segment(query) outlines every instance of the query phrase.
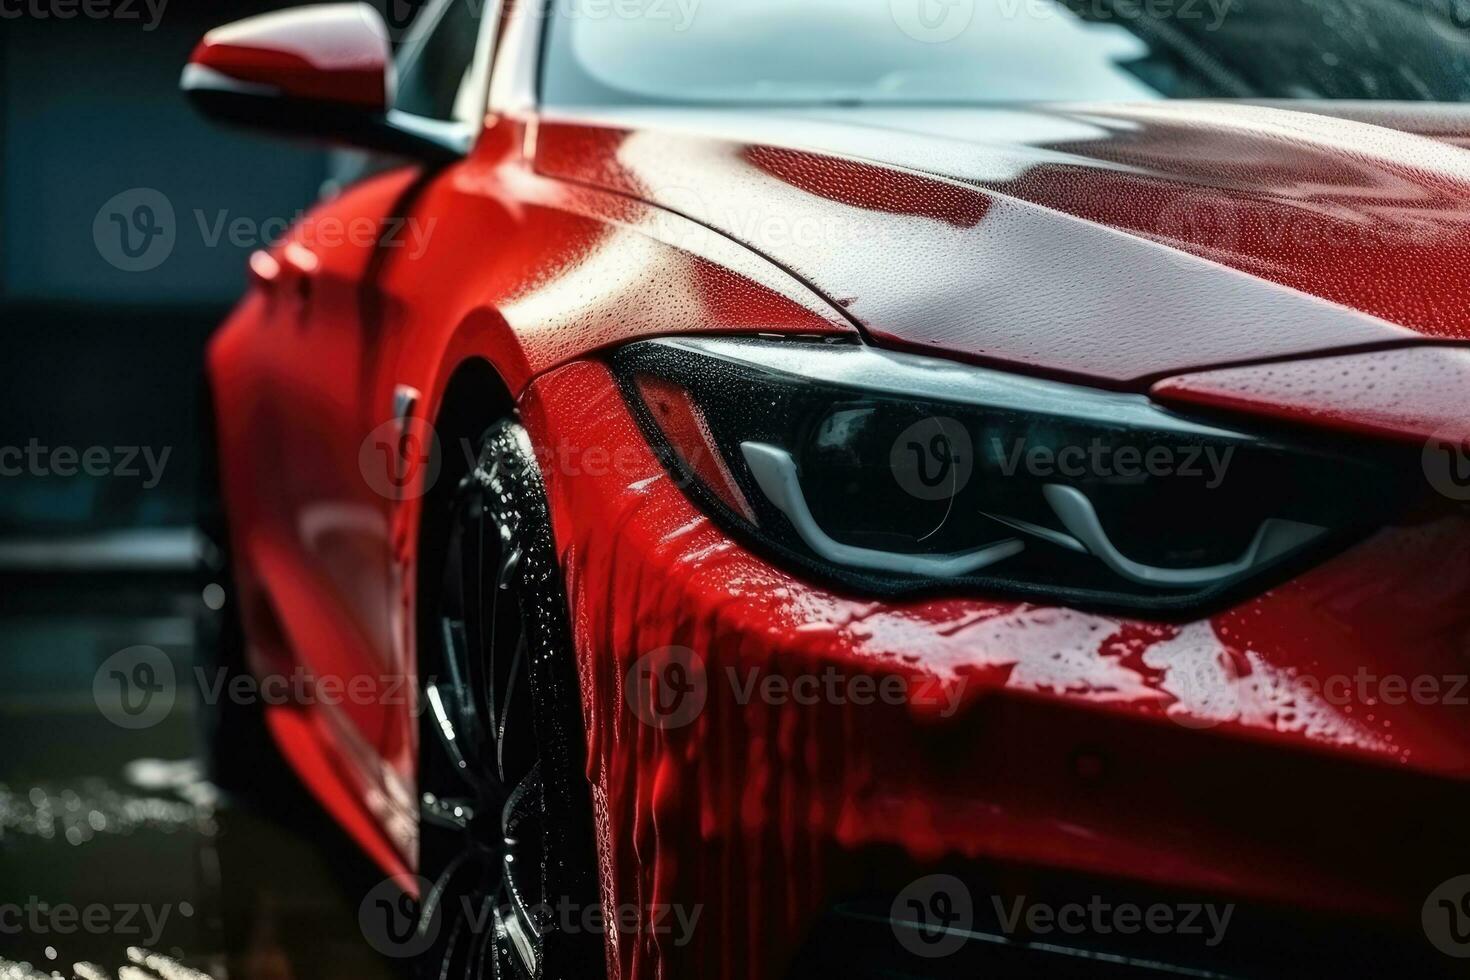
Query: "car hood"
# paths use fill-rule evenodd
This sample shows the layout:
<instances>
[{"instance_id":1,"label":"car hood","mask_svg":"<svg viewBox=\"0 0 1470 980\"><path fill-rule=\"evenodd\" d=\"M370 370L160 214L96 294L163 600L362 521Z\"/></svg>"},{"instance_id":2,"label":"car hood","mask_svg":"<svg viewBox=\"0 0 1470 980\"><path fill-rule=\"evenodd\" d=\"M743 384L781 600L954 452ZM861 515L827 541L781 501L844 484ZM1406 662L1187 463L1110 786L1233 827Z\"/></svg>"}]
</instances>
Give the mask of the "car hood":
<instances>
[{"instance_id":1,"label":"car hood","mask_svg":"<svg viewBox=\"0 0 1470 980\"><path fill-rule=\"evenodd\" d=\"M860 108L702 111L669 109L543 118L536 133L536 168L546 174L633 195L683 214L767 256L842 309L876 343L1134 388L1178 372L1327 353L1470 340L1470 113L1455 105L1175 102L992 108Z\"/></svg>"}]
</instances>

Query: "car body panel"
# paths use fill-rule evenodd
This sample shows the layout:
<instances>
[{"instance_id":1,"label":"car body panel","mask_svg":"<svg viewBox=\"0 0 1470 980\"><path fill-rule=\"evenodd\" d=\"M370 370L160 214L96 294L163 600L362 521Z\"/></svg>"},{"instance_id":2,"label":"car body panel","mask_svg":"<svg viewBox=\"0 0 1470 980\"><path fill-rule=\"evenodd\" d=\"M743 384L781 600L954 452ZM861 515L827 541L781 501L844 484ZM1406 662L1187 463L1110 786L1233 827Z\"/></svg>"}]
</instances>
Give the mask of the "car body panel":
<instances>
[{"instance_id":1,"label":"car body panel","mask_svg":"<svg viewBox=\"0 0 1470 980\"><path fill-rule=\"evenodd\" d=\"M896 847L913 869L988 858L1147 882L1205 900L1264 901L1416 929L1422 897L1466 858L1455 827L1467 801L1470 747L1461 703L1366 703L1342 691L1359 676L1462 676L1470 640L1470 563L1464 513L1448 510L1407 519L1273 591L1206 619L1174 625L975 597L881 602L835 594L782 572L729 538L694 507L648 449L607 367L579 362L539 378L523 400L522 414L535 442L570 442L580 454L637 446L618 471L598 474L552 468L545 473L579 648L595 798L607 814L601 850L616 906L687 904L716 919L693 946L678 947L646 923L641 943L617 936L617 976L776 976L825 903L871 881ZM642 658L672 646L695 650L702 664L702 711L667 727L650 724L629 707ZM903 677L904 703L767 703L740 693L753 678L817 676ZM1372 812L1371 830L1352 815Z\"/></svg>"},{"instance_id":2,"label":"car body panel","mask_svg":"<svg viewBox=\"0 0 1470 980\"><path fill-rule=\"evenodd\" d=\"M1184 102L1134 105L927 109L922 108L697 112L679 109L549 115L539 128L536 165L542 172L647 198L697 219L769 256L841 306L877 341L1121 387L1189 369L1418 342L1465 340L1470 239L1465 202L1470 170L1459 149L1434 138L1352 120L1264 105ZM1412 129L1414 115L1379 113Z\"/></svg>"},{"instance_id":3,"label":"car body panel","mask_svg":"<svg viewBox=\"0 0 1470 980\"><path fill-rule=\"evenodd\" d=\"M1359 106L1321 112L1202 104L1028 108L493 114L468 158L437 171L406 166L366 180L319 206L251 266L256 283L210 345L208 362L240 603L255 671L373 682L370 698L271 706L268 719L288 757L350 834L408 888L417 863L414 703L395 684L416 676L414 588L422 494L433 477L420 454L453 380L466 365L486 365L517 404L543 464L577 647L608 906L699 905L707 918L697 941L681 947L656 930L609 937L613 977L778 977L824 906L880 865L899 877L955 859L1004 861L1288 905L1415 929L1422 896L1461 865L1470 739L1453 703L1341 701L1322 689L1337 678L1464 675L1470 640L1470 560L1463 512L1416 512L1265 594L1195 623L1152 622L969 596L892 602L835 593L782 571L720 532L666 476L597 355L626 340L682 334L768 333L866 341L1145 392L1171 404L1410 439L1461 413L1463 373L1467 164L1460 159L1461 115ZM752 668L780 675L899 676L933 703L878 706L738 704L724 678ZM645 653L684 646L705 657L712 699L697 720L674 731L643 724L626 705L629 673ZM1419 382L1379 391L1366 379L1385 354ZM1390 847L1368 847L1356 815L1367 809Z\"/></svg>"},{"instance_id":4,"label":"car body panel","mask_svg":"<svg viewBox=\"0 0 1470 980\"><path fill-rule=\"evenodd\" d=\"M395 680L414 675L411 591L422 482L428 475L396 455L397 400L405 389L417 393L411 416L421 422L434 420L453 372L468 361L491 365L514 397L535 374L609 344L674 332L791 332L805 335L856 336L853 326L808 290L759 257L705 228L618 195L546 180L523 166L521 131L509 120L482 140L469 160L426 178L415 168L401 168L368 180L311 210L254 268L257 285L212 340L207 366L219 413L221 466L254 662L260 672L301 672L342 686L352 677L370 678L382 696L319 698L311 707L272 706L315 733L330 750L302 762L319 776L323 757L337 766L330 805L375 853L395 852L406 866L414 859L412 697L386 697Z\"/></svg>"},{"instance_id":5,"label":"car body panel","mask_svg":"<svg viewBox=\"0 0 1470 980\"><path fill-rule=\"evenodd\" d=\"M1470 348L1419 346L1413 348L1220 370L1168 378L1154 385L1150 393L1156 400L1184 407L1205 408L1281 419L1289 423L1420 443L1433 439L1470 446Z\"/></svg>"}]
</instances>

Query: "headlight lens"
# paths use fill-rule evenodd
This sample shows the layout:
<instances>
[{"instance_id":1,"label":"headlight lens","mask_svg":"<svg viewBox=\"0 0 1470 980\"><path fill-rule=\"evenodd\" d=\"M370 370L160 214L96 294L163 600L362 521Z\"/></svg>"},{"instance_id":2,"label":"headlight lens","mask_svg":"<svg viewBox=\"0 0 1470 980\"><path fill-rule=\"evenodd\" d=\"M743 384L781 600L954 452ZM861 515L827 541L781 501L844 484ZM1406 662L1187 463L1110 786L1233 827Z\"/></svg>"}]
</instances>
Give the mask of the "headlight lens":
<instances>
[{"instance_id":1,"label":"headlight lens","mask_svg":"<svg viewBox=\"0 0 1470 980\"><path fill-rule=\"evenodd\" d=\"M640 342L613 352L611 363L652 445L708 512L747 542L802 570L851 588L888 593L935 589L1028 597L1071 604L1188 611L1256 587L1404 506L1414 487L1388 455L1310 445L1179 416L1142 396L1102 391L844 343L798 340L703 338Z\"/></svg>"}]
</instances>

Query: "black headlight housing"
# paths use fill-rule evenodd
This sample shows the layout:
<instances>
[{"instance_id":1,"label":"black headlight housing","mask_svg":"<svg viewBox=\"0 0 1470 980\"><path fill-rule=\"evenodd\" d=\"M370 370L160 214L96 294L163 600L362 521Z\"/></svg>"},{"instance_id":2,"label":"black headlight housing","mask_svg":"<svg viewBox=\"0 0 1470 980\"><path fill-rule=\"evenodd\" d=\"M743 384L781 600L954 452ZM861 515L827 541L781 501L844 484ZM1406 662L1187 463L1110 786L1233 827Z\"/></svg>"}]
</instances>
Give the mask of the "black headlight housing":
<instances>
[{"instance_id":1,"label":"black headlight housing","mask_svg":"<svg viewBox=\"0 0 1470 980\"><path fill-rule=\"evenodd\" d=\"M842 342L797 339L679 338L635 343L611 353L611 366L651 445L700 506L735 536L789 568L849 590L886 595L921 593L970 594L1182 616L1259 591L1403 510L1424 485L1392 450L1303 440L1183 417L1141 395L1102 391Z\"/></svg>"}]
</instances>

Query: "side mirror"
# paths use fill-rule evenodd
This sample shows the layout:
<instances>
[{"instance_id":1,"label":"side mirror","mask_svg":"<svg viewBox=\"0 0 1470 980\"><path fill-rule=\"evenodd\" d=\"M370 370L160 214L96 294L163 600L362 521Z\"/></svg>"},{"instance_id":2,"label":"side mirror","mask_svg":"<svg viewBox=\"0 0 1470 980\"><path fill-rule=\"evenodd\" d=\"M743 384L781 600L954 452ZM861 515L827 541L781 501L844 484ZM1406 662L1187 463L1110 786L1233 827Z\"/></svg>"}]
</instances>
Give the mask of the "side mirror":
<instances>
[{"instance_id":1,"label":"side mirror","mask_svg":"<svg viewBox=\"0 0 1470 980\"><path fill-rule=\"evenodd\" d=\"M432 161L451 161L467 152L471 136L464 125L425 119L392 110L395 83L389 34L380 14L365 2L315 5L259 15L210 31L195 49L181 79L181 88L203 115L225 122Z\"/></svg>"}]
</instances>

